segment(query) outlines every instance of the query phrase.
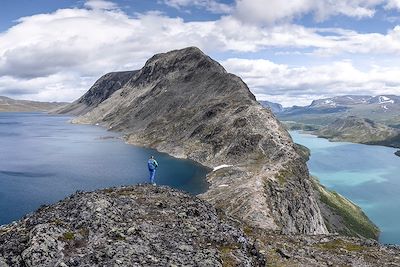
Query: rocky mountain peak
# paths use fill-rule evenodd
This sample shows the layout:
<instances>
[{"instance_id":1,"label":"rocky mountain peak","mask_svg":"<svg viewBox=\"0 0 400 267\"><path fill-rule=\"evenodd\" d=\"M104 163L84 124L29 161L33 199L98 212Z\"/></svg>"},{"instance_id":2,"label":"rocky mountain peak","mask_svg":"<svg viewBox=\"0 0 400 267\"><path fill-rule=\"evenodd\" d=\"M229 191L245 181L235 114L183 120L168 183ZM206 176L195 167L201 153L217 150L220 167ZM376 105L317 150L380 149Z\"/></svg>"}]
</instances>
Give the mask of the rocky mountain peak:
<instances>
[{"instance_id":1,"label":"rocky mountain peak","mask_svg":"<svg viewBox=\"0 0 400 267\"><path fill-rule=\"evenodd\" d=\"M303 233L320 234L328 232L314 194L312 184L305 162L298 154L289 134L271 112L260 105L245 83L238 76L226 72L221 65L196 48L192 47L155 55L119 89L90 111L84 110L79 117L73 119L75 123L99 124L109 129L122 132L129 144L151 147L176 157L192 159L215 170L210 172L207 177L210 184L209 190L201 196L230 215L263 229L279 230L285 233Z\"/></svg>"}]
</instances>

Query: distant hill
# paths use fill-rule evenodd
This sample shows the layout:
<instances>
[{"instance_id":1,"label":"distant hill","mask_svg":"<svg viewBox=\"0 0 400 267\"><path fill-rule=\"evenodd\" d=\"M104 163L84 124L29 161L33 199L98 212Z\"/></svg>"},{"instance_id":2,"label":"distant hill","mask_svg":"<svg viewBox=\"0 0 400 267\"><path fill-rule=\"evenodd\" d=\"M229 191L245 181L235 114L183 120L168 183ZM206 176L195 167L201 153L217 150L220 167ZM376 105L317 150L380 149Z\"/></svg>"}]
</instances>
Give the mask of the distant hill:
<instances>
[{"instance_id":1,"label":"distant hill","mask_svg":"<svg viewBox=\"0 0 400 267\"><path fill-rule=\"evenodd\" d=\"M0 112L45 112L58 108L67 104L68 103L54 102L42 102L23 100L15 100L7 97L1 96L0 97Z\"/></svg>"},{"instance_id":2,"label":"distant hill","mask_svg":"<svg viewBox=\"0 0 400 267\"><path fill-rule=\"evenodd\" d=\"M321 137L327 138L334 141L347 141L368 144L376 144L396 147L400 147L400 130L392 128L380 123L373 122L372 120L360 118L354 116L350 116L346 118L341 118L315 132Z\"/></svg>"},{"instance_id":3,"label":"distant hill","mask_svg":"<svg viewBox=\"0 0 400 267\"><path fill-rule=\"evenodd\" d=\"M277 113L277 116L283 121L293 121L307 124L326 125L334 121L339 118L344 118L350 116L354 116L371 119L371 120L385 124L392 127L400 128L400 96L392 95L366 96L368 95L346 95L329 98L315 100L308 106L294 106L290 108L286 108L281 112Z\"/></svg>"},{"instance_id":4,"label":"distant hill","mask_svg":"<svg viewBox=\"0 0 400 267\"><path fill-rule=\"evenodd\" d=\"M259 101L259 102L263 107L271 109L271 111L275 114L279 113L284 111L284 109L282 105L281 104L268 101Z\"/></svg>"}]
</instances>

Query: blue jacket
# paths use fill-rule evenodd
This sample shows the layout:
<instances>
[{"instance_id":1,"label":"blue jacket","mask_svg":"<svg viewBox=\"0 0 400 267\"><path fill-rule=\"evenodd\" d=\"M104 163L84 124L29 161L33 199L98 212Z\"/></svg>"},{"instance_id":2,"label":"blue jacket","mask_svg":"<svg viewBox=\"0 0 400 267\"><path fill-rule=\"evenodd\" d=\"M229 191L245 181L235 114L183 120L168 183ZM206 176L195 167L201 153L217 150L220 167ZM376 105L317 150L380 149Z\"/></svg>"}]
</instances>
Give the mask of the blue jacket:
<instances>
[{"instance_id":1,"label":"blue jacket","mask_svg":"<svg viewBox=\"0 0 400 267\"><path fill-rule=\"evenodd\" d=\"M149 171L154 171L158 166L158 162L154 159L149 159L148 162L148 167Z\"/></svg>"}]
</instances>

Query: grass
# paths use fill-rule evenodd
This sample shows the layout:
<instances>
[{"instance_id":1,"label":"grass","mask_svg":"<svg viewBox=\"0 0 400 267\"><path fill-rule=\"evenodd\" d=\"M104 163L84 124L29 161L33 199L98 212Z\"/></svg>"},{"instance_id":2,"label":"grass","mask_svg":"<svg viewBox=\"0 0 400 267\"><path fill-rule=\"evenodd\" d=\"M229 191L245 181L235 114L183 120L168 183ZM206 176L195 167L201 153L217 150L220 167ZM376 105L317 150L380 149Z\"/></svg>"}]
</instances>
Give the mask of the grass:
<instances>
[{"instance_id":1,"label":"grass","mask_svg":"<svg viewBox=\"0 0 400 267\"><path fill-rule=\"evenodd\" d=\"M320 192L320 198L321 202L325 203L328 207L342 218L343 222L347 229L343 229L338 233L350 236L362 236L368 238L377 239L379 235L379 228L373 224L360 208L336 192L328 190L316 181L315 182L315 187Z\"/></svg>"},{"instance_id":2,"label":"grass","mask_svg":"<svg viewBox=\"0 0 400 267\"><path fill-rule=\"evenodd\" d=\"M279 171L275 177L281 186L284 186L287 181L287 177L288 178L292 176L296 176L295 175L292 170L291 167L287 166Z\"/></svg>"},{"instance_id":3,"label":"grass","mask_svg":"<svg viewBox=\"0 0 400 267\"><path fill-rule=\"evenodd\" d=\"M365 250L366 249L362 246L349 242L339 239L337 239L335 240L323 243L317 244L316 247L317 247L324 250L330 250L328 251L334 250L338 250L343 249L350 252L357 252Z\"/></svg>"}]
</instances>

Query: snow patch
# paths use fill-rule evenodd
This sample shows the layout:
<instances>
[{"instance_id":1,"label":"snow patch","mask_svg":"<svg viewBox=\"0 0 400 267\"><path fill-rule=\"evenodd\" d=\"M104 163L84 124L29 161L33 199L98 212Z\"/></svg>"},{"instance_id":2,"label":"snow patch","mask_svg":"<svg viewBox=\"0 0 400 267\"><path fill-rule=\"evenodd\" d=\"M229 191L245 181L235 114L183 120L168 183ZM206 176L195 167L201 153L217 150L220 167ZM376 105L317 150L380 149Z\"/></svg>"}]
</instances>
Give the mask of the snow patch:
<instances>
[{"instance_id":1,"label":"snow patch","mask_svg":"<svg viewBox=\"0 0 400 267\"><path fill-rule=\"evenodd\" d=\"M221 166L214 167L213 171L216 171L223 168L231 167L234 165L229 165L223 164L225 165L219 165Z\"/></svg>"},{"instance_id":2,"label":"snow patch","mask_svg":"<svg viewBox=\"0 0 400 267\"><path fill-rule=\"evenodd\" d=\"M395 101L385 96L379 96L379 104L390 103L392 103L393 105L394 102Z\"/></svg>"}]
</instances>

